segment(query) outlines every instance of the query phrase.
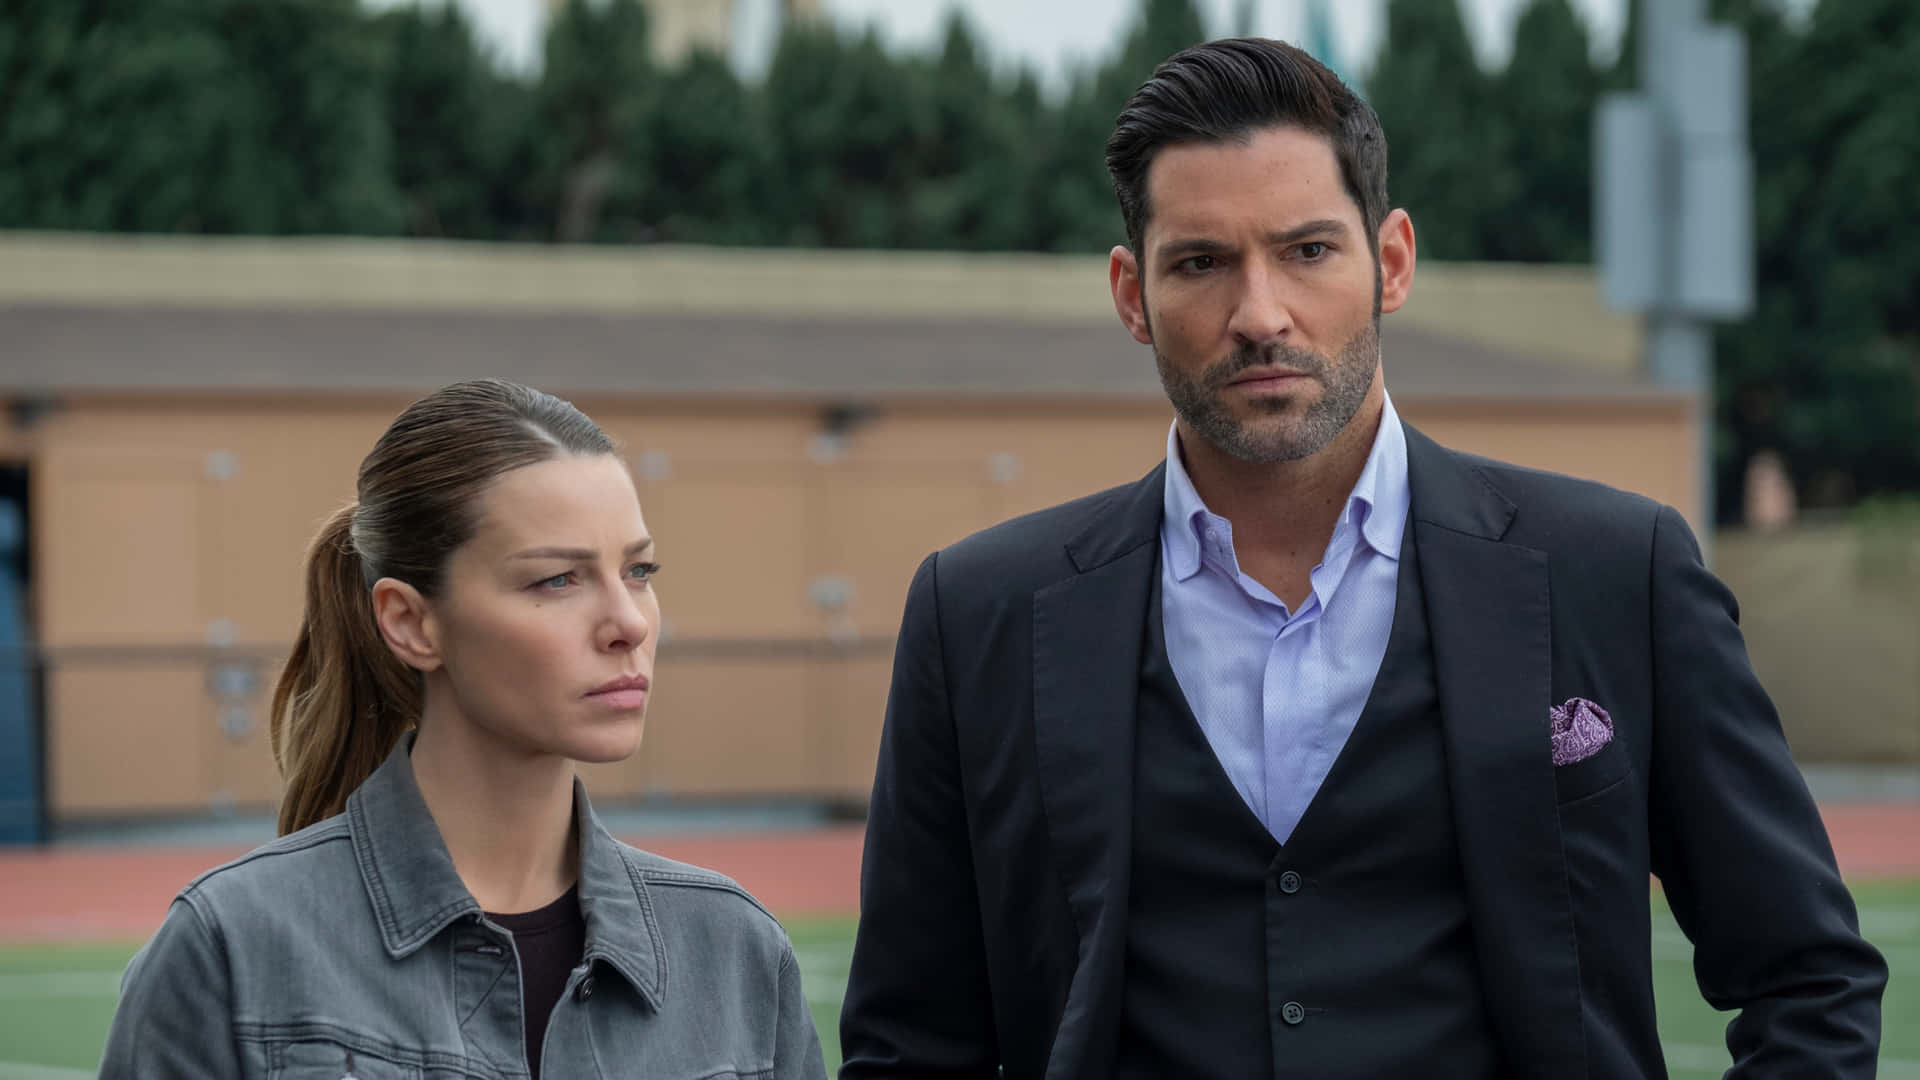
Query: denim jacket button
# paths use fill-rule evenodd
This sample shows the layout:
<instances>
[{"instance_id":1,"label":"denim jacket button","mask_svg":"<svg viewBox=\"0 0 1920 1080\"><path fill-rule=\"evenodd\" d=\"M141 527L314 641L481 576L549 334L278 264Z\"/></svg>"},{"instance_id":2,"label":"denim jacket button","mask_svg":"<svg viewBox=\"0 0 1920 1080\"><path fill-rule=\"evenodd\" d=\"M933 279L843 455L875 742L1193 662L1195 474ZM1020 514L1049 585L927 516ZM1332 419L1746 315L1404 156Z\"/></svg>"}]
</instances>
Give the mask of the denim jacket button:
<instances>
[{"instance_id":1,"label":"denim jacket button","mask_svg":"<svg viewBox=\"0 0 1920 1080\"><path fill-rule=\"evenodd\" d=\"M594 989L594 981L592 975L583 978L577 986L574 997L576 1001L583 1002L590 1000Z\"/></svg>"}]
</instances>

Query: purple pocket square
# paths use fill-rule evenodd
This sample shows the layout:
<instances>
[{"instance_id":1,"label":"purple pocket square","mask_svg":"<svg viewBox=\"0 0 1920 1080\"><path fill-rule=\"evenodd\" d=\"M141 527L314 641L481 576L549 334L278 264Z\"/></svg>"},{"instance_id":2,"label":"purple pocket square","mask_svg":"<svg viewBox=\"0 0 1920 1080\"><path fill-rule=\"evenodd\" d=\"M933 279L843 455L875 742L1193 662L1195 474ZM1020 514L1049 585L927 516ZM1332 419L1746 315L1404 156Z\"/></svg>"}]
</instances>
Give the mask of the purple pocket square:
<instances>
[{"instance_id":1,"label":"purple pocket square","mask_svg":"<svg viewBox=\"0 0 1920 1080\"><path fill-rule=\"evenodd\" d=\"M1553 763L1556 767L1583 761L1598 752L1613 738L1613 725L1609 714L1599 705L1587 699L1575 697L1550 710L1550 723Z\"/></svg>"}]
</instances>

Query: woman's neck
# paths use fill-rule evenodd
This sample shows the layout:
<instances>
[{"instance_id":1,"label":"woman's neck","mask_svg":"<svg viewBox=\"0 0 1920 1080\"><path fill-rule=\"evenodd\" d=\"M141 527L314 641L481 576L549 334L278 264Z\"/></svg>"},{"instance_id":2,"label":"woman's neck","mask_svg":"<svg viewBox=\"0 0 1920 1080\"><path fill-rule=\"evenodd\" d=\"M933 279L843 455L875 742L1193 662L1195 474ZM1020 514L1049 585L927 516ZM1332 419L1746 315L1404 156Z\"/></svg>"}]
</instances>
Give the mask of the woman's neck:
<instances>
[{"instance_id":1,"label":"woman's neck","mask_svg":"<svg viewBox=\"0 0 1920 1080\"><path fill-rule=\"evenodd\" d=\"M410 759L419 788L463 883L486 912L514 913L538 909L563 895L578 879L578 852L573 801L574 766L569 759L511 747L456 715L435 715L430 697Z\"/></svg>"}]
</instances>

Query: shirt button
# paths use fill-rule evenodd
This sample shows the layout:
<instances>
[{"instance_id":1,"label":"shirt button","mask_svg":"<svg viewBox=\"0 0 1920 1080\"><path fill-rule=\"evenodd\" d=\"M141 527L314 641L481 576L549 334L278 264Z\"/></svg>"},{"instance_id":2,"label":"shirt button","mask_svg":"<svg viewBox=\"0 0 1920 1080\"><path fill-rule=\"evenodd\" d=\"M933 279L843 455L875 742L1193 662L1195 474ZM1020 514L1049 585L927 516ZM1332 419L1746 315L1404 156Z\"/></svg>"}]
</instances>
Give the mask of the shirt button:
<instances>
[{"instance_id":1,"label":"shirt button","mask_svg":"<svg viewBox=\"0 0 1920 1080\"><path fill-rule=\"evenodd\" d=\"M1289 1001L1283 1005L1281 1013L1282 1018L1286 1024L1296 1026L1304 1022L1306 1014L1304 1007L1297 1002Z\"/></svg>"},{"instance_id":2,"label":"shirt button","mask_svg":"<svg viewBox=\"0 0 1920 1080\"><path fill-rule=\"evenodd\" d=\"M1279 886L1282 892L1289 895L1297 893L1302 886L1302 878L1297 872L1289 870L1280 875Z\"/></svg>"},{"instance_id":3,"label":"shirt button","mask_svg":"<svg viewBox=\"0 0 1920 1080\"><path fill-rule=\"evenodd\" d=\"M590 975L583 978L577 986L574 994L576 1001L585 1003L592 997L594 990L594 979Z\"/></svg>"}]
</instances>

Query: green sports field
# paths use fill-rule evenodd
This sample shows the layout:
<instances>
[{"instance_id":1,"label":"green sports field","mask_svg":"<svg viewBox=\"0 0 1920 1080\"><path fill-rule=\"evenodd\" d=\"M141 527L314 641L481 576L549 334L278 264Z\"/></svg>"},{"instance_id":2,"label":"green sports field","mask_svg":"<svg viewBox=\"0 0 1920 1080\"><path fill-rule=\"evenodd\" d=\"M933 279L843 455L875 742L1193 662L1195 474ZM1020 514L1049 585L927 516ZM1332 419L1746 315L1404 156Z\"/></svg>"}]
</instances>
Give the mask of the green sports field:
<instances>
[{"instance_id":1,"label":"green sports field","mask_svg":"<svg viewBox=\"0 0 1920 1080\"><path fill-rule=\"evenodd\" d=\"M75 1080L92 1074L114 1005L119 972L135 946L122 944L0 946L0 1080ZM1920 882L1865 883L1855 887L1865 933L1887 956L1894 974L1885 1003L1883 1057L1879 1075L1886 1080L1920 1080ZM1704 1005L1694 988L1687 945L1656 895L1654 940L1656 988L1669 1064L1676 1080L1717 1078L1727 1065L1722 1032L1727 1018ZM788 922L830 1066L838 1065L837 1020L848 967L853 925L850 920L814 920Z\"/></svg>"}]
</instances>

